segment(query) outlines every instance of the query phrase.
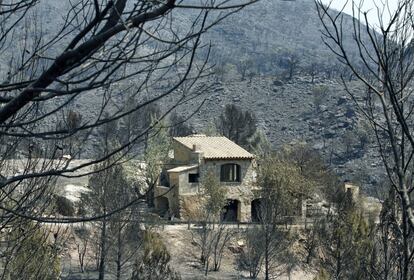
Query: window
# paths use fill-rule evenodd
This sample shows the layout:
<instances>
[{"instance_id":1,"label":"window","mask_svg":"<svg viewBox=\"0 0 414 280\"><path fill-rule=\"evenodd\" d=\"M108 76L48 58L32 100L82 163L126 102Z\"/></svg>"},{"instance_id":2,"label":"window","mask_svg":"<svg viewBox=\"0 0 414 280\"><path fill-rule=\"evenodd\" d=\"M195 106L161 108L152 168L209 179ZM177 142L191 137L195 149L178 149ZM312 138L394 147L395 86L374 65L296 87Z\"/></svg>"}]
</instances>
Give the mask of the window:
<instances>
[{"instance_id":1,"label":"window","mask_svg":"<svg viewBox=\"0 0 414 280\"><path fill-rule=\"evenodd\" d=\"M195 174L189 174L189 183L198 183L199 181L199 174L197 173Z\"/></svg>"},{"instance_id":2,"label":"window","mask_svg":"<svg viewBox=\"0 0 414 280\"><path fill-rule=\"evenodd\" d=\"M236 164L225 164L221 166L221 173L220 177L222 182L240 182L241 177L240 170L240 166Z\"/></svg>"}]
</instances>

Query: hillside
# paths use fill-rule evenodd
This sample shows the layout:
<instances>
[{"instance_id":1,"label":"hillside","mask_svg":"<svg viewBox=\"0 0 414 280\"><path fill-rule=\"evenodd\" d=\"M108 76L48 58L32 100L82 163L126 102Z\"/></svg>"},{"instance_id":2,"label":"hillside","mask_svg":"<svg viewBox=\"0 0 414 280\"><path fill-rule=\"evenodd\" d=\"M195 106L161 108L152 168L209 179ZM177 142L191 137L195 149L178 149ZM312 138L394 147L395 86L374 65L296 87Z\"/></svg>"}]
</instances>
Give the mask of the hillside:
<instances>
[{"instance_id":1,"label":"hillside","mask_svg":"<svg viewBox=\"0 0 414 280\"><path fill-rule=\"evenodd\" d=\"M332 72L341 70L337 61L322 41L320 32L321 26L313 0L280 1L272 0L262 0L229 17L204 35L204 43L212 42L211 64L215 64L215 76L199 84L211 84L211 89L196 99L192 99L175 110L181 115L190 116L198 106L206 99L205 103L201 108L189 121L198 132L202 131L219 116L226 104L234 103L255 113L259 121L259 128L263 130L276 148L293 141L305 142L319 150L344 179L364 178L364 182L368 185L376 184L379 180L377 175L365 176L367 170L372 171L376 169L375 158L369 146L362 149L358 139L362 125L351 102L347 97L341 85L330 77ZM93 91L80 97L69 109L81 113L83 121L90 122L95 119L106 94L102 91ZM46 39L55 33L57 24L51 25L52 19L65 10L65 2L45 1L36 12L44 16L41 21L47 26L42 29L42 33ZM89 143L84 142L82 157L93 157L98 145L99 132L92 131ZM187 30L194 15L185 11L172 13L178 29ZM119 85L120 90L112 95L112 101L107 108L108 112L127 102L122 93L122 85ZM318 110L311 90L318 85L328 86L329 90L327 95L318 101L321 106ZM166 109L173 104L180 92L159 103ZM351 16L344 16L344 30L351 30ZM43 121L45 127L56 126L56 120L52 118ZM285 78L294 59L293 79ZM309 73L312 64L316 73L316 81L312 82ZM350 36L345 36L345 46L350 45ZM53 101L48 106L55 107L58 101ZM50 49L48 54L52 56L56 49ZM147 94L157 94L156 88ZM71 38L62 38L62 44ZM355 90L362 90L360 86L355 85ZM144 92L139 98L145 98Z\"/></svg>"},{"instance_id":2,"label":"hillside","mask_svg":"<svg viewBox=\"0 0 414 280\"><path fill-rule=\"evenodd\" d=\"M246 64L253 73L279 73L285 71L289 66L289 58L297 60L298 67L305 71L315 63L320 71L333 71L332 67L337 67L338 62L329 49L322 41L321 32L322 26L313 0L297 0L293 1L271 0L263 0L248 7L233 15L217 26L206 35L206 39L210 40L213 44L212 61L221 66L227 63L238 66L242 63ZM351 43L352 37L347 31L352 29L352 18L344 14L344 42L353 55L358 51Z\"/></svg>"},{"instance_id":3,"label":"hillside","mask_svg":"<svg viewBox=\"0 0 414 280\"><path fill-rule=\"evenodd\" d=\"M312 65L316 65L320 71L335 71L338 62L327 47L323 44L320 31L322 26L316 10L314 0L296 0L292 1L280 0L262 0L233 14L211 28L207 33L203 34L202 42L205 44L212 43L210 62L218 67L224 67L224 71L235 70L240 72L242 68L247 68L248 72L259 74L279 73L285 71L289 66L289 59L294 59L297 67L303 71L307 71ZM53 38L58 31L60 26L64 24L66 11L69 7L69 2L49 0L43 2L33 11L33 16L37 16L39 24L29 28L33 33L37 32L42 35L43 41ZM178 33L184 33L190 30L194 19L198 14L198 10L183 9L172 12L172 17L174 25L173 29ZM352 36L346 32L352 29L352 17L344 15L343 25L345 30L343 39L351 54L357 54L357 49L351 44ZM69 41L74 34L68 34L59 40L59 45ZM56 55L57 48L51 48L46 51L51 56ZM212 12L210 16L212 21L218 17L218 13ZM199 3L199 0L186 0L185 4ZM25 33L18 34L19 38L24 39ZM7 64L9 60L2 63Z\"/></svg>"},{"instance_id":4,"label":"hillside","mask_svg":"<svg viewBox=\"0 0 414 280\"><path fill-rule=\"evenodd\" d=\"M234 81L216 82L211 90L199 98L198 103L201 103L205 98L205 103L201 108L189 121L197 132L203 132L210 124L214 122L223 111L226 104L235 104L246 110L254 112L257 117L259 129L263 130L275 148L279 148L284 145L299 142L308 144L320 152L328 163L345 180L353 180L364 183L368 187L375 185L381 180L380 160L376 153L375 148L363 119L355 109L355 105L348 95L339 81L320 79L312 83L310 77L296 77L290 81L281 81L276 77L262 77L247 81ZM181 105L176 111L185 115L192 114L197 106L197 101ZM320 101L316 99L313 89L321 86L326 87L327 91ZM361 85L354 83L351 89L355 92L364 90ZM162 105L172 104L172 98Z\"/></svg>"}]
</instances>

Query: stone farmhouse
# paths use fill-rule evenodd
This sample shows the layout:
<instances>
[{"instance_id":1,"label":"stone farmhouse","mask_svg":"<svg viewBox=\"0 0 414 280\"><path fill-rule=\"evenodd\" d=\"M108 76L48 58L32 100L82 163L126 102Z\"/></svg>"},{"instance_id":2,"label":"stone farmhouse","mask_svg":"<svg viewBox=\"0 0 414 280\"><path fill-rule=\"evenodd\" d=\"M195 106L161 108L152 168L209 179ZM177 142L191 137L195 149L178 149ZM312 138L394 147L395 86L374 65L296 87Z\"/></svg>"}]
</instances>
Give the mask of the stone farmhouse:
<instances>
[{"instance_id":1,"label":"stone farmhouse","mask_svg":"<svg viewBox=\"0 0 414 280\"><path fill-rule=\"evenodd\" d=\"M223 210L222 220L229 221L248 222L257 219L257 213L259 206L259 200L254 196L258 191L256 183L256 163L255 156L225 137L213 137L202 135L192 135L185 137L177 137L173 138L173 149L174 155L172 160L165 170L165 182L162 186L158 186L154 192L154 203L157 210L165 215L186 219L186 214L183 205L190 205L196 203L200 189L200 179L207 172L212 170L225 188L227 192L227 204Z\"/></svg>"}]
</instances>

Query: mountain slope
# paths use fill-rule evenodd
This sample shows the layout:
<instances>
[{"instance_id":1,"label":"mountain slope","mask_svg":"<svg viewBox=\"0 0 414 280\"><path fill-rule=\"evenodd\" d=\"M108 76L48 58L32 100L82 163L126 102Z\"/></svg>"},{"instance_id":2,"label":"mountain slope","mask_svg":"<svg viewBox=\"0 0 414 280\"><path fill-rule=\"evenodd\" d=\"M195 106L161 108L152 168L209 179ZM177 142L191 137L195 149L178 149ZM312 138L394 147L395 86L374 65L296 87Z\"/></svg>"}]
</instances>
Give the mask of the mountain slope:
<instances>
[{"instance_id":1,"label":"mountain slope","mask_svg":"<svg viewBox=\"0 0 414 280\"><path fill-rule=\"evenodd\" d=\"M256 73L275 73L287 67L286 57L294 55L302 69L309 67L312 63L317 63L318 67L329 68L336 66L338 62L332 53L322 41L321 34L322 25L318 16L314 0L297 0L293 1L271 0L263 0L244 9L228 18L205 36L214 43L212 60L218 64L229 63L237 65L242 61L248 61ZM352 29L352 17L344 14L344 43L351 51L353 57L358 52L352 44L352 36L347 31Z\"/></svg>"}]
</instances>

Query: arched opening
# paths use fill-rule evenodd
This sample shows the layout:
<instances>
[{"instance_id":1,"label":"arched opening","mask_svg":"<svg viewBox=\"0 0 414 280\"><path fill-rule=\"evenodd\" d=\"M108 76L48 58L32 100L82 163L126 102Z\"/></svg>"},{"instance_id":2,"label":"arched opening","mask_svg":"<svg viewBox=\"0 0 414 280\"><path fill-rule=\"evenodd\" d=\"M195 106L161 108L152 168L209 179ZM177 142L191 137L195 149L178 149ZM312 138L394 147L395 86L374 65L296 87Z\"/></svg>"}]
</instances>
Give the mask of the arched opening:
<instances>
[{"instance_id":1,"label":"arched opening","mask_svg":"<svg viewBox=\"0 0 414 280\"><path fill-rule=\"evenodd\" d=\"M223 207L222 215L221 216L221 220L225 222L235 222L239 221L240 203L238 200L232 200L228 199L227 202L226 206Z\"/></svg>"},{"instance_id":2,"label":"arched opening","mask_svg":"<svg viewBox=\"0 0 414 280\"><path fill-rule=\"evenodd\" d=\"M260 216L261 206L261 200L259 197L258 199L254 199L251 203L251 218L252 222L259 222L260 220L261 214Z\"/></svg>"},{"instance_id":3,"label":"arched opening","mask_svg":"<svg viewBox=\"0 0 414 280\"><path fill-rule=\"evenodd\" d=\"M227 163L229 164L225 164L221 165L220 178L222 182L240 182L241 180L241 170L240 165L232 163Z\"/></svg>"},{"instance_id":4,"label":"arched opening","mask_svg":"<svg viewBox=\"0 0 414 280\"><path fill-rule=\"evenodd\" d=\"M155 200L155 206L161 216L163 216L168 213L169 207L169 203L168 198L164 197L157 197Z\"/></svg>"}]
</instances>

